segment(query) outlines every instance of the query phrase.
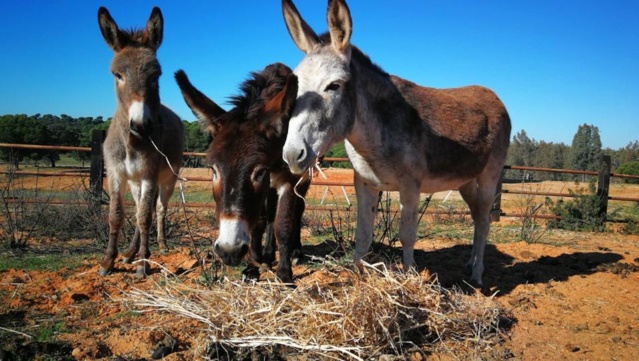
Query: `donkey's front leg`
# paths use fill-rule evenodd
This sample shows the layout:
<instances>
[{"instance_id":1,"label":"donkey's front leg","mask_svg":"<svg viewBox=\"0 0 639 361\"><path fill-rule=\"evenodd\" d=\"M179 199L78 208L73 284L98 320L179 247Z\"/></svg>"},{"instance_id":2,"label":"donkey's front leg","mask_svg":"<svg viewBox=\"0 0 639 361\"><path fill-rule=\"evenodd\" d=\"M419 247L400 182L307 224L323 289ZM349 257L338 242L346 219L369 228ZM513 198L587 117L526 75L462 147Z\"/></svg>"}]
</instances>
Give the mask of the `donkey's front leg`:
<instances>
[{"instance_id":1,"label":"donkey's front leg","mask_svg":"<svg viewBox=\"0 0 639 361\"><path fill-rule=\"evenodd\" d=\"M373 229L375 217L377 213L378 203L378 194L379 192L367 186L361 178L355 173L354 181L356 190L357 205L357 223L354 261L357 266L364 256L369 252L373 236Z\"/></svg>"},{"instance_id":2,"label":"donkey's front leg","mask_svg":"<svg viewBox=\"0 0 639 361\"><path fill-rule=\"evenodd\" d=\"M293 283L293 277L291 259L293 244L295 238L294 234L295 230L295 222L294 218L296 214L295 209L295 195L293 191L293 185L282 186L279 191L280 195L274 222L273 227L279 253L279 259L277 273L278 278L285 283Z\"/></svg>"},{"instance_id":3,"label":"donkey's front leg","mask_svg":"<svg viewBox=\"0 0 639 361\"><path fill-rule=\"evenodd\" d=\"M108 223L109 221L109 234L108 243L104 258L99 267L99 274L103 276L107 275L112 271L114 263L118 253L118 239L124 220L124 213L121 184L117 180L119 179L114 175L110 175L109 180L109 193L110 197Z\"/></svg>"},{"instance_id":4,"label":"donkey's front leg","mask_svg":"<svg viewBox=\"0 0 639 361\"><path fill-rule=\"evenodd\" d=\"M141 187L141 197L138 204L136 216L137 220L137 226L140 232L140 244L137 257L140 262L137 266L136 271L136 277L140 278L147 275L148 267L146 260L150 256L149 245L149 236L153 212L156 202L158 192L158 188L154 181L143 180Z\"/></svg>"},{"instance_id":5,"label":"donkey's front leg","mask_svg":"<svg viewBox=\"0 0 639 361\"><path fill-rule=\"evenodd\" d=\"M249 249L249 255L250 259L249 263L241 273L248 279L253 280L259 280L260 268L256 265L263 264L262 245L262 239L265 228L267 228L267 220L265 216L261 216L256 225L251 232L251 237Z\"/></svg>"},{"instance_id":6,"label":"donkey's front leg","mask_svg":"<svg viewBox=\"0 0 639 361\"><path fill-rule=\"evenodd\" d=\"M137 254L139 250L140 240L140 229L136 225L133 237L127 250L123 255L122 262L126 264L131 263L135 258L136 252ZM136 209L139 209L140 202L141 196L141 185L139 181L129 180L128 183L129 187Z\"/></svg>"},{"instance_id":7,"label":"donkey's front leg","mask_svg":"<svg viewBox=\"0 0 639 361\"><path fill-rule=\"evenodd\" d=\"M275 259L275 255L277 242L275 238L274 229L275 215L276 217L279 195L274 189L270 189L266 199L263 212L266 218L265 230L266 234L266 239L264 247L262 250L261 258L260 262L270 268Z\"/></svg>"}]
</instances>

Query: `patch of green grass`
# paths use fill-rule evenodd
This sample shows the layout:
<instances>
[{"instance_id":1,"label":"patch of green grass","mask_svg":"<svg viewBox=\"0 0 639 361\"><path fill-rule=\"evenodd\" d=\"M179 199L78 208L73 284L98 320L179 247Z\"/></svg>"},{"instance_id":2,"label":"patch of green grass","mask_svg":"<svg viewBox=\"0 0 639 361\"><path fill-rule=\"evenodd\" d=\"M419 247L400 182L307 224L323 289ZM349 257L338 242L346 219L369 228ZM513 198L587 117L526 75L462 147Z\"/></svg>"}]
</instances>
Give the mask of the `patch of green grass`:
<instances>
[{"instance_id":1,"label":"patch of green grass","mask_svg":"<svg viewBox=\"0 0 639 361\"><path fill-rule=\"evenodd\" d=\"M57 335L64 332L66 327L65 323L62 321L51 320L53 321L46 321L38 325L31 333L35 340L39 342L50 342L54 341Z\"/></svg>"},{"instance_id":2,"label":"patch of green grass","mask_svg":"<svg viewBox=\"0 0 639 361\"><path fill-rule=\"evenodd\" d=\"M639 221L639 203L628 202L614 201L610 201L608 207L610 211L609 213L615 213L617 218L626 220L631 221Z\"/></svg>"},{"instance_id":3,"label":"patch of green grass","mask_svg":"<svg viewBox=\"0 0 639 361\"><path fill-rule=\"evenodd\" d=\"M211 207L214 208L214 202L212 194L210 191L198 191L184 190L184 197L187 205L190 203L211 203ZM181 201L181 197L179 189L177 185L174 192L169 200L169 203L176 203ZM123 197L125 201L133 201L132 195L128 192L126 192Z\"/></svg>"},{"instance_id":4,"label":"patch of green grass","mask_svg":"<svg viewBox=\"0 0 639 361\"><path fill-rule=\"evenodd\" d=\"M443 238L456 239L467 240L472 242L474 229L473 225L461 224L455 224L439 223L431 222L429 227L425 227L423 235L428 238L434 237L435 238ZM417 234L420 236L423 234Z\"/></svg>"},{"instance_id":5,"label":"patch of green grass","mask_svg":"<svg viewBox=\"0 0 639 361\"><path fill-rule=\"evenodd\" d=\"M74 256L67 254L52 254L42 255L28 254L14 255L0 254L0 271L5 271L10 269L14 269L28 271L56 271L65 268L74 269L82 265L82 261L90 257L89 255Z\"/></svg>"}]
</instances>

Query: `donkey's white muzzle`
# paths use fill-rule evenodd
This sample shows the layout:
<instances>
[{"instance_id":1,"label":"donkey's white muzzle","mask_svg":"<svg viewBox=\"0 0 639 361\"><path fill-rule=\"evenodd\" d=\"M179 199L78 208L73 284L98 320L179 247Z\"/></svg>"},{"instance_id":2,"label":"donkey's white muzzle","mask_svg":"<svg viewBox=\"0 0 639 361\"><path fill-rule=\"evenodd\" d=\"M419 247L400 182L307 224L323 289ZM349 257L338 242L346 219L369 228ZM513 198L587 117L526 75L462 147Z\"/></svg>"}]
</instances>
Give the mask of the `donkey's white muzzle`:
<instances>
[{"instance_id":1,"label":"donkey's white muzzle","mask_svg":"<svg viewBox=\"0 0 639 361\"><path fill-rule=\"evenodd\" d=\"M149 107L145 103L141 101L135 101L131 103L128 112L129 118L129 122L130 130L132 134L138 137L142 137L147 132L149 123L150 125L151 113Z\"/></svg>"},{"instance_id":2,"label":"donkey's white muzzle","mask_svg":"<svg viewBox=\"0 0 639 361\"><path fill-rule=\"evenodd\" d=\"M248 224L245 220L239 219L221 219L219 227L219 235L214 245L214 251L222 260L225 264L233 266L238 265L247 253L249 249L249 235Z\"/></svg>"}]
</instances>

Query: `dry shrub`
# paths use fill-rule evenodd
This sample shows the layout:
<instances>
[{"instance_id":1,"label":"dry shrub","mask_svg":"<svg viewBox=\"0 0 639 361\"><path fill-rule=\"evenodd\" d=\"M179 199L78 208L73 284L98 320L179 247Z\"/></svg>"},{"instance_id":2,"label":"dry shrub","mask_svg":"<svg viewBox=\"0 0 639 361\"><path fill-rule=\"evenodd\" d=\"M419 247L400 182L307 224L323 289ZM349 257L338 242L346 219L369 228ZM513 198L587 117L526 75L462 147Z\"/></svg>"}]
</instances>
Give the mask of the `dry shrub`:
<instances>
[{"instance_id":1,"label":"dry shrub","mask_svg":"<svg viewBox=\"0 0 639 361\"><path fill-rule=\"evenodd\" d=\"M199 321L210 345L221 345L226 351L247 348L287 348L287 354L313 354L342 359L365 359L386 354L404 355L409 351L433 349L442 343L461 342L469 350L479 351L494 344L495 337L500 337L500 323L504 318L504 310L491 298L477 293L468 295L461 292L442 288L434 278L425 279L415 272L403 272L389 271L383 263L373 265L363 264L361 272L354 272L333 263L325 265L320 278L315 274L303 279L295 288L276 282L241 283L226 280L210 289L194 289L183 283L168 280L154 291L133 290L124 298L147 311L161 310Z\"/></svg>"}]
</instances>

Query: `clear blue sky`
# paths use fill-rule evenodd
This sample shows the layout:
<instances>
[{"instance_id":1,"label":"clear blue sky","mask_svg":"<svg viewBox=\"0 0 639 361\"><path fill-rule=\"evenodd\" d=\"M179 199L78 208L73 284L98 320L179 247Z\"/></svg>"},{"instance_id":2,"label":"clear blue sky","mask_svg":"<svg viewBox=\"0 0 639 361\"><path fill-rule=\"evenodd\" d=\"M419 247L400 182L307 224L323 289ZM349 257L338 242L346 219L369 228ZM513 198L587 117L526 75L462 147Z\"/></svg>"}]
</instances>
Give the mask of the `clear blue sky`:
<instances>
[{"instance_id":1,"label":"clear blue sky","mask_svg":"<svg viewBox=\"0 0 639 361\"><path fill-rule=\"evenodd\" d=\"M354 29L352 41L388 72L427 86L444 88L478 84L492 88L506 104L513 123L513 135L523 128L534 139L570 144L579 124L587 123L598 126L604 147L617 149L639 138L639 1L539 0L511 1L350 0ZM115 98L109 66L112 53L101 37L97 22L97 8L105 4L121 28L143 27L154 4L161 7L165 21L164 41L158 53L163 70L160 86L162 101L187 121L194 118L182 99L172 75L178 69L183 68L197 87L225 107L229 96L237 94L239 85L250 71L260 70L269 63L280 61L294 68L302 56L290 39L282 18L279 0L193 1L118 1L68 0L53 1L3 0L0 5L0 114L43 114L110 117L115 109ZM318 34L326 30L326 0L298 0L296 4L302 15Z\"/></svg>"}]
</instances>

